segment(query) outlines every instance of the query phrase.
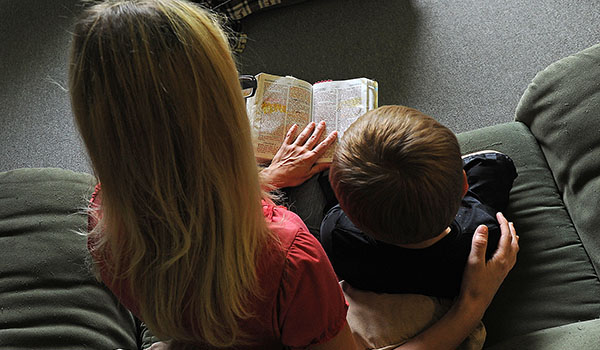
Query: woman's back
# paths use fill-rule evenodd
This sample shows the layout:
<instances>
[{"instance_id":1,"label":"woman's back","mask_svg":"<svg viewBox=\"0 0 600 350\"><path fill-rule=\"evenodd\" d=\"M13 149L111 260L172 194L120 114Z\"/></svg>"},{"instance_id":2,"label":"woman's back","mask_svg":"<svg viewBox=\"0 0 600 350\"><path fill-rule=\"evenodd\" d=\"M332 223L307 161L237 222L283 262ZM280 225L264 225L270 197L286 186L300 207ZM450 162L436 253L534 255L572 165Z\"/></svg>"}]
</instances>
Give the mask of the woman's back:
<instances>
[{"instance_id":1,"label":"woman's back","mask_svg":"<svg viewBox=\"0 0 600 350\"><path fill-rule=\"evenodd\" d=\"M271 237L261 213L261 193L251 145L250 130L236 70L226 39L211 15L191 3L175 0L112 0L88 7L74 29L70 74L70 88L75 119L88 151L95 173L102 185L102 218L90 235L96 238L95 249L99 257L111 256L112 282L118 282L137 299L139 314L157 336L192 341L200 338L215 346L230 346L244 336L238 326L238 319L250 316L248 301L259 293L255 262L260 250ZM188 313L197 321L192 328L184 328Z\"/></svg>"},{"instance_id":2,"label":"woman's back","mask_svg":"<svg viewBox=\"0 0 600 350\"><path fill-rule=\"evenodd\" d=\"M278 239L270 241L261 251L257 263L257 271L260 294L249 301L252 317L240 321L240 329L247 334L252 334L255 343L246 347L249 349L282 349L283 345L301 347L311 344L328 340L337 334L344 325L347 308L344 297L340 290L333 270L325 254L317 240L312 236L300 218L283 207L273 205L263 200L263 214L268 225ZM111 284L110 261L95 254L96 237L89 237L88 246L98 264L103 280L124 305L139 317L139 301L119 284ZM100 186L97 186L91 205L97 209L101 208ZM93 230L96 224L94 217L90 217L89 230ZM190 317L189 322L194 323L194 319Z\"/></svg>"}]
</instances>

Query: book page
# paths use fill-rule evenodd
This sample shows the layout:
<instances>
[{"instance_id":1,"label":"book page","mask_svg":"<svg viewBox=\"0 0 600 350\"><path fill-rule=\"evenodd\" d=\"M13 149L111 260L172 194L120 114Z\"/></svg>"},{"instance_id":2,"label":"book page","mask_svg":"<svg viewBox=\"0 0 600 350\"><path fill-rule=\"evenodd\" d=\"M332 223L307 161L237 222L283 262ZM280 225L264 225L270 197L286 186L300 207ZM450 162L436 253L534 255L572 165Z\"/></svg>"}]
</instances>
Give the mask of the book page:
<instances>
[{"instance_id":1,"label":"book page","mask_svg":"<svg viewBox=\"0 0 600 350\"><path fill-rule=\"evenodd\" d=\"M283 77L261 73L257 77L258 85L256 95L247 101L247 107L250 120L253 139L255 156L262 161L271 160L283 142L286 133L293 124L298 124L300 132L310 122L312 103L312 86L307 82L291 77Z\"/></svg>"},{"instance_id":2,"label":"book page","mask_svg":"<svg viewBox=\"0 0 600 350\"><path fill-rule=\"evenodd\" d=\"M313 86L313 120L317 123L323 120L326 122L326 130L322 135L321 140L334 131L338 130L338 138L342 137L343 133L355 120L368 111L377 107L377 83L365 78L360 78L342 81L335 81L318 83ZM334 144L318 162L331 162L335 148Z\"/></svg>"}]
</instances>

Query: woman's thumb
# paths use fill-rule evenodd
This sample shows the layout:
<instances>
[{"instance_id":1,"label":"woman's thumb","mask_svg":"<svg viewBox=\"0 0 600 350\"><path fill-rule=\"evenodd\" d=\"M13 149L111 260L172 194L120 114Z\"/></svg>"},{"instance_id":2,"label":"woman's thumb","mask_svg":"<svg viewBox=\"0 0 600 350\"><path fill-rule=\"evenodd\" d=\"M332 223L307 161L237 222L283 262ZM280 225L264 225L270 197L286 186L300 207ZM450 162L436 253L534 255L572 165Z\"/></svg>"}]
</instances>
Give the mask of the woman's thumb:
<instances>
[{"instance_id":1,"label":"woman's thumb","mask_svg":"<svg viewBox=\"0 0 600 350\"><path fill-rule=\"evenodd\" d=\"M487 226L483 225L479 225L476 230L473 236L472 242L472 246L470 254L471 257L475 257L479 260L484 260L487 247L488 237L488 230Z\"/></svg>"}]
</instances>

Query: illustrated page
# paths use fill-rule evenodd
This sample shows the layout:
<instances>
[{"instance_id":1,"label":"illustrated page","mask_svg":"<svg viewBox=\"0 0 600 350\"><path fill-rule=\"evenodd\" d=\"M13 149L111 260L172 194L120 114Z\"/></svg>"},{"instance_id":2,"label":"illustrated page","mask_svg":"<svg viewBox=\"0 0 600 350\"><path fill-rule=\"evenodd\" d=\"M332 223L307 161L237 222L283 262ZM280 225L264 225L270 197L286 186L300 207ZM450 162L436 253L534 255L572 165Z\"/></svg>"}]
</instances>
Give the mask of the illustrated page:
<instances>
[{"instance_id":1,"label":"illustrated page","mask_svg":"<svg viewBox=\"0 0 600 350\"><path fill-rule=\"evenodd\" d=\"M286 133L293 124L298 124L299 133L311 121L312 95L312 87L309 83L293 77L283 77L261 73L257 76L258 84L256 95L247 101L247 105L255 146L255 156L263 160L269 160L273 158L283 141Z\"/></svg>"}]
</instances>

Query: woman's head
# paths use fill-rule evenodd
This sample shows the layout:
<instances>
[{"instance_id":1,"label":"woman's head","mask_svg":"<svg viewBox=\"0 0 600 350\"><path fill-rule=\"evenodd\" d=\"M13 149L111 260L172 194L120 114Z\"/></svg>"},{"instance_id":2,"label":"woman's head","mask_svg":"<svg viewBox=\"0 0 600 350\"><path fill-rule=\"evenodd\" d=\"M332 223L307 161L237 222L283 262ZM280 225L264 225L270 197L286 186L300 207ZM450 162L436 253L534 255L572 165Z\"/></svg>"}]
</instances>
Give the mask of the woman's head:
<instances>
[{"instance_id":1,"label":"woman's head","mask_svg":"<svg viewBox=\"0 0 600 350\"><path fill-rule=\"evenodd\" d=\"M255 254L267 232L260 208L260 189L251 145L250 130L235 66L225 36L213 17L205 10L183 0L110 0L89 5L74 28L70 67L70 93L75 120L88 151L93 168L102 185L102 221L98 226L103 238L99 247L110 257L115 280L129 281L127 286L140 302L142 317L157 334L186 341L200 338L213 345L226 346L239 334L234 321L248 315L243 302L256 289ZM197 321L190 327L190 318Z\"/></svg>"},{"instance_id":2,"label":"woman's head","mask_svg":"<svg viewBox=\"0 0 600 350\"><path fill-rule=\"evenodd\" d=\"M172 170L185 171L192 161L213 164L226 161L227 156L236 157L241 151L245 157L251 153L243 142L249 142L248 124L244 109L235 67L223 33L209 14L186 2L166 0L106 1L87 9L83 19L76 25L72 49L70 73L70 88L75 119L89 152L94 169L105 187L114 187L113 179L121 184L124 173L138 177L152 177L156 171ZM113 177L118 170L119 178Z\"/></svg>"}]
</instances>

